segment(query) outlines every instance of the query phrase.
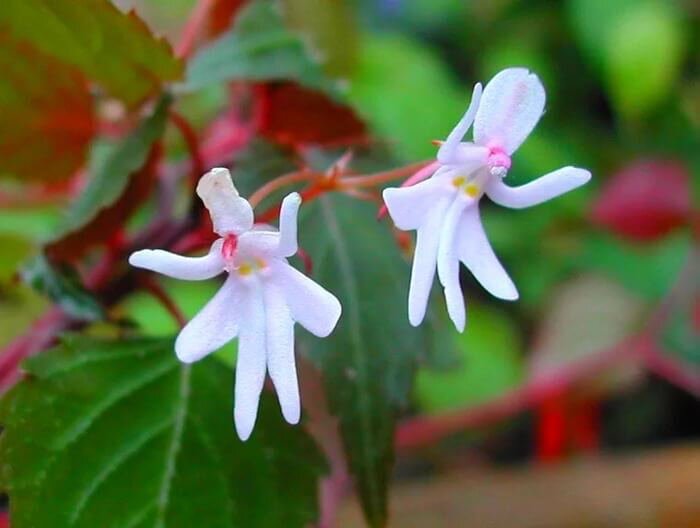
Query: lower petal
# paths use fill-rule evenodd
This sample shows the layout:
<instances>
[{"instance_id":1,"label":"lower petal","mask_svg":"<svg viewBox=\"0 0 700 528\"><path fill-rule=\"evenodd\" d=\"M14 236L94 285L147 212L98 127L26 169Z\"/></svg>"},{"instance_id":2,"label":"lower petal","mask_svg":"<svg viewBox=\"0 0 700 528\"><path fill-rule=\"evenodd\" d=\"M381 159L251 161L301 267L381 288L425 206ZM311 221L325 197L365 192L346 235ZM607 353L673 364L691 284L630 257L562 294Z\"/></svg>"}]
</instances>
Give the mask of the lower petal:
<instances>
[{"instance_id":1,"label":"lower petal","mask_svg":"<svg viewBox=\"0 0 700 528\"><path fill-rule=\"evenodd\" d=\"M507 300L514 300L518 298L518 293L515 286L493 251L484 231L481 221L478 207L471 207L462 214L458 229L458 244L459 258L467 267L484 288L496 297Z\"/></svg>"},{"instance_id":2,"label":"lower petal","mask_svg":"<svg viewBox=\"0 0 700 528\"><path fill-rule=\"evenodd\" d=\"M267 367L272 381L275 387L283 415L287 421L292 424L298 423L300 418L300 401L294 351L294 322L284 296L284 292L273 282L268 281L264 288L267 353Z\"/></svg>"},{"instance_id":3,"label":"lower petal","mask_svg":"<svg viewBox=\"0 0 700 528\"><path fill-rule=\"evenodd\" d=\"M175 351L179 360L186 363L191 363L198 360L221 347L234 338L238 332L242 301L242 286L236 277L229 276L217 293L205 306L180 332L175 343Z\"/></svg>"},{"instance_id":4,"label":"lower petal","mask_svg":"<svg viewBox=\"0 0 700 528\"><path fill-rule=\"evenodd\" d=\"M466 199L461 196L457 196L448 210L443 223L439 244L437 262L439 278L444 288L448 314L459 332L463 332L466 319L464 299L459 280L459 258L456 241L456 234L459 221L464 211L468 206L475 207L474 202Z\"/></svg>"},{"instance_id":5,"label":"lower petal","mask_svg":"<svg viewBox=\"0 0 700 528\"><path fill-rule=\"evenodd\" d=\"M383 198L393 221L397 228L404 230L412 230L417 229L427 221L427 217L434 207L436 199L446 192L443 180L434 176L429 179L412 186L397 188L388 188L383 191Z\"/></svg>"},{"instance_id":6,"label":"lower petal","mask_svg":"<svg viewBox=\"0 0 700 528\"><path fill-rule=\"evenodd\" d=\"M238 347L238 354L235 377L235 390L234 419L237 432L242 441L247 440L252 432L256 419L260 396L265 378L266 366L266 325L262 293L259 283L254 280L244 286L245 295L242 301L245 307L245 316L241 323Z\"/></svg>"}]
</instances>

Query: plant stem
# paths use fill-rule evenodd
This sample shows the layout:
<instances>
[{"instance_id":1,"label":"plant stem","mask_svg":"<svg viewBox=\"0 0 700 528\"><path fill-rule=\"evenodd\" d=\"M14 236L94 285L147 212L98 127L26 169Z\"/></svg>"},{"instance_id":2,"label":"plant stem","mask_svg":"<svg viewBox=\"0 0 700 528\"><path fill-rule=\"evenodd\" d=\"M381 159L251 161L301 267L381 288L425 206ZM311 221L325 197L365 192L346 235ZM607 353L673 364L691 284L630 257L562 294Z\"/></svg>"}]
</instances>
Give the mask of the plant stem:
<instances>
[{"instance_id":1,"label":"plant stem","mask_svg":"<svg viewBox=\"0 0 700 528\"><path fill-rule=\"evenodd\" d=\"M183 59L189 58L194 49L196 40L200 33L202 28L206 21L209 13L214 6L217 0L199 0L193 9L188 19L182 32L180 40L176 48L176 55Z\"/></svg>"},{"instance_id":2,"label":"plant stem","mask_svg":"<svg viewBox=\"0 0 700 528\"><path fill-rule=\"evenodd\" d=\"M248 200L253 208L257 207L262 201L265 198L273 192L288 185L299 182L308 181L314 176L313 172L306 170L301 170L285 174L274 179L264 184L252 194Z\"/></svg>"},{"instance_id":3,"label":"plant stem","mask_svg":"<svg viewBox=\"0 0 700 528\"><path fill-rule=\"evenodd\" d=\"M188 121L180 114L171 109L170 116L173 123L179 130L187 147L191 159L190 170L190 180L193 187L195 187L199 179L203 175L205 168L204 161L199 148L199 141L196 132Z\"/></svg>"}]
</instances>

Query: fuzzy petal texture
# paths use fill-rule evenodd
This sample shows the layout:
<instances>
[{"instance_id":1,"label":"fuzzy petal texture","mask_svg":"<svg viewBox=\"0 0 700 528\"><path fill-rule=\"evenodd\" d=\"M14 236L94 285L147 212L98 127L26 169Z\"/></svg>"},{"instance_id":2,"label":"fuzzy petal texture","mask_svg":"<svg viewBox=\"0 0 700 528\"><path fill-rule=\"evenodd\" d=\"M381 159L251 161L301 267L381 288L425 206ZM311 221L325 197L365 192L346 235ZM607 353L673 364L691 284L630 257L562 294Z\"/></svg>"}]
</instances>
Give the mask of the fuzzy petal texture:
<instances>
[{"instance_id":1,"label":"fuzzy petal texture","mask_svg":"<svg viewBox=\"0 0 700 528\"><path fill-rule=\"evenodd\" d=\"M318 337L326 337L333 331L340 317L342 311L340 303L336 297L309 278L285 262L275 262L273 266L271 279L283 292L293 320Z\"/></svg>"},{"instance_id":2,"label":"fuzzy petal texture","mask_svg":"<svg viewBox=\"0 0 700 528\"><path fill-rule=\"evenodd\" d=\"M492 201L502 206L519 209L536 205L549 200L583 185L591 179L591 173L587 170L574 167L564 167L543 176L527 184L516 187L507 186L501 179L494 179L486 189L486 193Z\"/></svg>"},{"instance_id":3,"label":"fuzzy petal texture","mask_svg":"<svg viewBox=\"0 0 700 528\"><path fill-rule=\"evenodd\" d=\"M224 345L237 335L242 314L246 308L242 301L242 288L239 280L234 276L229 276L217 293L193 319L183 328L176 339L175 350L178 359L185 363L191 363L200 359Z\"/></svg>"},{"instance_id":4,"label":"fuzzy petal texture","mask_svg":"<svg viewBox=\"0 0 700 528\"><path fill-rule=\"evenodd\" d=\"M536 125L544 111L545 99L545 91L538 77L523 68L509 68L498 73L487 85L481 98L481 102L474 121L474 140L477 145L502 148L509 156L521 145Z\"/></svg>"},{"instance_id":5,"label":"fuzzy petal texture","mask_svg":"<svg viewBox=\"0 0 700 528\"><path fill-rule=\"evenodd\" d=\"M450 203L454 198L455 192L448 194L440 194L437 200L432 200L427 208L423 223L418 229L409 288L408 305L409 322L414 326L418 326L423 320L426 312L429 296L436 270L437 256L443 220Z\"/></svg>"},{"instance_id":6,"label":"fuzzy petal texture","mask_svg":"<svg viewBox=\"0 0 700 528\"><path fill-rule=\"evenodd\" d=\"M485 233L483 229L478 206L465 209L460 219L457 234L457 242L459 258L484 288L496 297L506 300L516 300L519 296L515 286L493 251Z\"/></svg>"},{"instance_id":7,"label":"fuzzy petal texture","mask_svg":"<svg viewBox=\"0 0 700 528\"><path fill-rule=\"evenodd\" d=\"M162 250L153 250L147 249L134 252L129 258L129 263L133 266L154 271L173 278L185 280L205 280L216 276L224 271L225 263L221 251L223 240L217 240L211 247L209 253L202 257L185 257Z\"/></svg>"},{"instance_id":8,"label":"fuzzy petal texture","mask_svg":"<svg viewBox=\"0 0 700 528\"><path fill-rule=\"evenodd\" d=\"M254 427L257 415L260 395L263 387L266 369L266 321L262 288L257 278L252 278L243 285L241 303L246 307L241 319L235 380L234 422L239 437L244 441L248 439Z\"/></svg>"},{"instance_id":9,"label":"fuzzy petal texture","mask_svg":"<svg viewBox=\"0 0 700 528\"><path fill-rule=\"evenodd\" d=\"M300 400L294 352L294 323L283 292L273 281L266 281L264 288L264 296L266 327L267 353L267 368L271 379L274 385L283 415L287 422L294 424L298 423L300 418Z\"/></svg>"},{"instance_id":10,"label":"fuzzy petal texture","mask_svg":"<svg viewBox=\"0 0 700 528\"><path fill-rule=\"evenodd\" d=\"M397 228L403 230L414 230L419 228L425 223L428 216L442 196L454 193L454 188L446 182L444 178L437 175L429 179L409 187L393 188L388 188L383 191L383 198L392 219Z\"/></svg>"},{"instance_id":11,"label":"fuzzy petal texture","mask_svg":"<svg viewBox=\"0 0 700 528\"><path fill-rule=\"evenodd\" d=\"M209 211L212 219L214 231L221 236L232 234L238 235L251 229L254 219L253 210L248 201L241 197L233 184L230 173L227 168L215 168L200 178L196 191Z\"/></svg>"},{"instance_id":12,"label":"fuzzy petal texture","mask_svg":"<svg viewBox=\"0 0 700 528\"><path fill-rule=\"evenodd\" d=\"M471 126L473 122L479 106L482 93L482 87L480 83L477 83L474 88L470 104L463 117L451 132L438 151L437 158L440 163L445 164L452 164L456 163L455 157L459 146L463 138Z\"/></svg>"},{"instance_id":13,"label":"fuzzy petal texture","mask_svg":"<svg viewBox=\"0 0 700 528\"><path fill-rule=\"evenodd\" d=\"M464 330L466 319L464 299L459 280L459 254L456 242L457 229L463 212L469 207L474 208L476 203L458 194L449 208L442 224L437 260L438 275L441 283L443 285L448 313L456 328L460 333Z\"/></svg>"}]
</instances>

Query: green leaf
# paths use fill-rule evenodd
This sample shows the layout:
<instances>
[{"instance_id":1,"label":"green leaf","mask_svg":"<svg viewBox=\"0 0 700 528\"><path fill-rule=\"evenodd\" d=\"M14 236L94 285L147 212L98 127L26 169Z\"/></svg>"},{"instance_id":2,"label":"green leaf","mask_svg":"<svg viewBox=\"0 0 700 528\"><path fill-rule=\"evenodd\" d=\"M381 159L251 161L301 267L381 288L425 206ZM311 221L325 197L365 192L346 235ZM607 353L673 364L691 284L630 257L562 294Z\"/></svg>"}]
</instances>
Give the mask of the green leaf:
<instances>
[{"instance_id":1,"label":"green leaf","mask_svg":"<svg viewBox=\"0 0 700 528\"><path fill-rule=\"evenodd\" d=\"M0 13L0 69L3 73L0 77L0 175L20 179L55 181L70 178L84 163L88 145L94 134L96 126L92 97L87 83L79 71L72 67L61 63L26 43L13 40L3 33L1 23L5 5Z\"/></svg>"},{"instance_id":2,"label":"green leaf","mask_svg":"<svg viewBox=\"0 0 700 528\"><path fill-rule=\"evenodd\" d=\"M444 138L463 115L470 100L471 90L460 88L444 65L429 48L406 38L395 36L366 36L357 69L351 79L349 98L378 135L392 142L394 152L404 160L415 160L435 156L435 147L431 145L431 140Z\"/></svg>"},{"instance_id":3,"label":"green leaf","mask_svg":"<svg viewBox=\"0 0 700 528\"><path fill-rule=\"evenodd\" d=\"M272 0L255 0L238 12L234 28L194 56L188 65L184 90L196 89L217 82L240 80L265 81L270 80L294 80L311 88L322 89L334 93L334 87L325 77L318 63L310 56L301 37L288 29L285 25L279 4Z\"/></svg>"},{"instance_id":4,"label":"green leaf","mask_svg":"<svg viewBox=\"0 0 700 528\"><path fill-rule=\"evenodd\" d=\"M517 384L522 379L521 344L516 325L514 321L501 312L470 302L468 306L468 322L464 334L458 334L452 328L451 337L457 343L461 361L458 366L451 366L443 371L423 369L419 371L416 381L416 399L421 408L428 412L442 412L476 404L497 396Z\"/></svg>"},{"instance_id":5,"label":"green leaf","mask_svg":"<svg viewBox=\"0 0 700 528\"><path fill-rule=\"evenodd\" d=\"M173 56L169 45L165 41L154 38L147 27L134 12L122 13L108 0L83 0L77 4L74 0L6 0L0 13L0 28L6 29L14 39L29 43L40 51L80 70L86 77L101 84L107 92L129 104L133 105L158 92L163 82L178 80L182 73L182 63Z\"/></svg>"},{"instance_id":6,"label":"green leaf","mask_svg":"<svg viewBox=\"0 0 700 528\"><path fill-rule=\"evenodd\" d=\"M61 240L85 226L103 210L115 203L127 188L133 174L145 164L150 151L154 144L163 134L171 100L170 96L164 96L160 100L150 116L113 148L109 154L100 156L99 160L91 170L91 177L87 185L75 202L71 205L56 234L48 244L54 246L59 244Z\"/></svg>"},{"instance_id":7,"label":"green leaf","mask_svg":"<svg viewBox=\"0 0 700 528\"><path fill-rule=\"evenodd\" d=\"M0 347L4 347L17 337L23 334L29 326L33 322L46 312L48 303L43 297L24 284L16 284L0 281Z\"/></svg>"},{"instance_id":8,"label":"green leaf","mask_svg":"<svg viewBox=\"0 0 700 528\"><path fill-rule=\"evenodd\" d=\"M231 415L231 371L210 358L188 367L175 360L170 339L130 339L115 342L73 336L58 347L25 363L29 376L3 399L0 415L4 428L0 441L1 476L3 488L9 491L13 528L52 528L70 526L77 528L145 528L306 526L316 518L317 481L325 466L315 446L302 429L285 425L271 396L264 395L256 428L250 440L243 444L234 433Z\"/></svg>"},{"instance_id":9,"label":"green leaf","mask_svg":"<svg viewBox=\"0 0 700 528\"><path fill-rule=\"evenodd\" d=\"M427 347L427 337L422 331L411 327L407 320L406 293L409 279L407 262L402 259L389 230L377 225L374 206L341 195L326 195L301 209L300 245L310 253L314 266L313 279L338 296L343 307L343 314L335 331L326 339L311 338L306 345L312 357L322 369L331 410L338 418L350 470L354 477L366 516L371 526L383 526L386 520L387 490L393 462L394 429L397 412L406 405L412 383L416 363Z\"/></svg>"},{"instance_id":10,"label":"green leaf","mask_svg":"<svg viewBox=\"0 0 700 528\"><path fill-rule=\"evenodd\" d=\"M22 280L60 306L66 313L79 320L90 321L98 320L103 317L103 309L95 297L83 287L81 280L76 271L66 264L54 265L41 253L21 269Z\"/></svg>"}]
</instances>

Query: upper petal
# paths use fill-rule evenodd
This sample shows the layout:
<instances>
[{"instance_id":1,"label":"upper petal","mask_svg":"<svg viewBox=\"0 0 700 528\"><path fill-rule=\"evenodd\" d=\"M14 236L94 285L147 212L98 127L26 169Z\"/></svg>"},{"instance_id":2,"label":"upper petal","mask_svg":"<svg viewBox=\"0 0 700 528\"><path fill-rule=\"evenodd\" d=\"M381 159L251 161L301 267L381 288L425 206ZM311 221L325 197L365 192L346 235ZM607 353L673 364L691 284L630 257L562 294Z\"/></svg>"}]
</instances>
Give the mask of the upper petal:
<instances>
[{"instance_id":1,"label":"upper petal","mask_svg":"<svg viewBox=\"0 0 700 528\"><path fill-rule=\"evenodd\" d=\"M232 234L238 235L252 228L254 218L252 208L246 199L241 197L233 184L229 170L225 168L215 168L200 178L196 191L209 211L212 219L214 231L221 236Z\"/></svg>"},{"instance_id":2,"label":"upper petal","mask_svg":"<svg viewBox=\"0 0 700 528\"><path fill-rule=\"evenodd\" d=\"M482 87L480 83L477 83L474 88L470 104L463 117L451 132L438 151L437 158L442 164L451 164L455 163L454 158L461 141L472 124L479 107L480 101L482 94Z\"/></svg>"},{"instance_id":3,"label":"upper petal","mask_svg":"<svg viewBox=\"0 0 700 528\"><path fill-rule=\"evenodd\" d=\"M545 100L545 91L538 77L524 68L509 68L498 73L486 86L474 122L474 140L477 145L502 148L509 156L522 144L539 120L544 110Z\"/></svg>"},{"instance_id":4,"label":"upper petal","mask_svg":"<svg viewBox=\"0 0 700 528\"><path fill-rule=\"evenodd\" d=\"M486 192L490 199L502 206L513 208L523 208L539 204L576 188L588 182L592 174L587 170L574 167L564 167L543 176L527 184L516 187L507 186L500 178L494 178L487 187Z\"/></svg>"},{"instance_id":5,"label":"upper petal","mask_svg":"<svg viewBox=\"0 0 700 528\"><path fill-rule=\"evenodd\" d=\"M205 306L180 332L175 343L175 351L178 359L186 363L194 362L223 346L237 335L242 312L245 308L242 286L236 277L232 275L226 281L217 293Z\"/></svg>"},{"instance_id":6,"label":"upper petal","mask_svg":"<svg viewBox=\"0 0 700 528\"><path fill-rule=\"evenodd\" d=\"M286 196L281 205L279 226L280 236L278 254L282 257L289 257L295 254L298 248L297 239L297 219L299 207L302 201L300 195L295 192Z\"/></svg>"},{"instance_id":7,"label":"upper petal","mask_svg":"<svg viewBox=\"0 0 700 528\"><path fill-rule=\"evenodd\" d=\"M483 229L478 206L465 209L460 219L457 236L457 243L459 258L467 267L484 288L496 297L507 300L514 300L518 298L517 289L494 253Z\"/></svg>"},{"instance_id":8,"label":"upper petal","mask_svg":"<svg viewBox=\"0 0 700 528\"><path fill-rule=\"evenodd\" d=\"M271 280L284 292L286 301L293 319L300 324L310 332L319 337L326 337L333 331L340 317L342 310L341 305L336 297L309 278L285 262L274 262L272 266L272 275Z\"/></svg>"},{"instance_id":9,"label":"upper petal","mask_svg":"<svg viewBox=\"0 0 700 528\"><path fill-rule=\"evenodd\" d=\"M221 273L225 267L225 263L221 251L223 240L219 239L212 245L208 254L201 257L186 257L165 251L147 249L134 252L129 258L129 263L133 266L157 272L173 278L188 280L202 280L211 278Z\"/></svg>"}]
</instances>

